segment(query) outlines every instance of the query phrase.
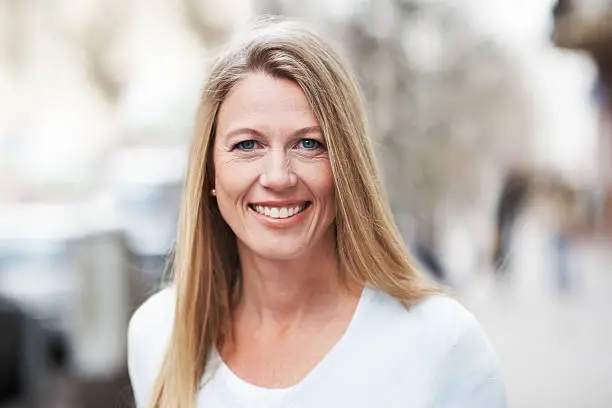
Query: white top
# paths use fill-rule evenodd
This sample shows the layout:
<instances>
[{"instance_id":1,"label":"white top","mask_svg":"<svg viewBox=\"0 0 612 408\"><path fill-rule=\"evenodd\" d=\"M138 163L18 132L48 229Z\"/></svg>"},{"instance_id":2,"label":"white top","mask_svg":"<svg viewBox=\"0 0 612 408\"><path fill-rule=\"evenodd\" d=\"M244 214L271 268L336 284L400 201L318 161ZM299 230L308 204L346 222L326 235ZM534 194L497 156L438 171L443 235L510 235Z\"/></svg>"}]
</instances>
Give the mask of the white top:
<instances>
[{"instance_id":1,"label":"white top","mask_svg":"<svg viewBox=\"0 0 612 408\"><path fill-rule=\"evenodd\" d=\"M393 408L506 408L506 398L497 359L491 345L473 315L456 301L444 296L430 297L408 310L395 299L372 288L365 288L353 317L344 335L316 367L294 387L276 390L253 386L240 379L214 354L202 381L202 387L198 396L198 408L250 408L254 407L281 408L341 407L362 408L380 407ZM174 289L165 289L148 299L132 317L128 333L128 365L137 407L144 408L150 396L171 333L174 311Z\"/></svg>"},{"instance_id":2,"label":"white top","mask_svg":"<svg viewBox=\"0 0 612 408\"><path fill-rule=\"evenodd\" d=\"M284 388L265 388L248 383L236 375L225 363L221 362L219 367L214 376L214 381L223 382L234 399L242 406L253 408L265 408L273 406L279 402L284 396L293 390L295 386Z\"/></svg>"}]
</instances>

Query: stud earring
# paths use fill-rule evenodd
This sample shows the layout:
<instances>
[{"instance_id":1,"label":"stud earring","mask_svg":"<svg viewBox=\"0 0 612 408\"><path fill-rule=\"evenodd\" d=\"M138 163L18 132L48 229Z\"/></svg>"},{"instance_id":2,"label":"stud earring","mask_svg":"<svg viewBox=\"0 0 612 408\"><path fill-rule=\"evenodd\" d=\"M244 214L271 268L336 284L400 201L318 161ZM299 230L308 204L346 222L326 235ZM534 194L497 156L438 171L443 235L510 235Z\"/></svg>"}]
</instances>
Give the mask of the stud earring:
<instances>
[{"instance_id":1,"label":"stud earring","mask_svg":"<svg viewBox=\"0 0 612 408\"><path fill-rule=\"evenodd\" d=\"M216 196L216 191L213 187L213 189L211 189L211 194L212 196Z\"/></svg>"}]
</instances>

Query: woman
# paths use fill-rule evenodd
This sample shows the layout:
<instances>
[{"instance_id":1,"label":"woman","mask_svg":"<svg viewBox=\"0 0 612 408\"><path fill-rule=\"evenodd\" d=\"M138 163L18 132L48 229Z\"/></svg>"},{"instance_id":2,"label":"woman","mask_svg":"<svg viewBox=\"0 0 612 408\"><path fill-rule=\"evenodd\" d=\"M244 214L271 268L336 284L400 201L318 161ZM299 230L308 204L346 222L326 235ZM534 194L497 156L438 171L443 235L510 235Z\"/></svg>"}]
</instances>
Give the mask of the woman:
<instances>
[{"instance_id":1,"label":"woman","mask_svg":"<svg viewBox=\"0 0 612 408\"><path fill-rule=\"evenodd\" d=\"M336 54L314 33L293 22L273 21L257 25L217 59L205 88L191 154L177 241L172 285L144 303L131 319L128 336L129 370L138 407L297 407L488 407L505 407L504 392L492 348L472 315L416 273L398 235L383 195L366 126L363 100L354 80Z\"/></svg>"}]
</instances>

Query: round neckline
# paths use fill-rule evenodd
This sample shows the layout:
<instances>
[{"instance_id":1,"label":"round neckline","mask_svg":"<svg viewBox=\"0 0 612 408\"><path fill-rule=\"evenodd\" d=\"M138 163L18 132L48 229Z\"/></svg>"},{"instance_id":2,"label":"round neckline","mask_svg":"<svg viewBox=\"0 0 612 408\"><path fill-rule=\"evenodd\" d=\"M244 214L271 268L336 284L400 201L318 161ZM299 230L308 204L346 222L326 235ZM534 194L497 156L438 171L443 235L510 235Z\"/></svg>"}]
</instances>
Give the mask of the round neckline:
<instances>
[{"instance_id":1,"label":"round neckline","mask_svg":"<svg viewBox=\"0 0 612 408\"><path fill-rule=\"evenodd\" d=\"M282 394L290 391L298 384L287 387L279 388L271 388L260 386L255 385L243 379L233 372L234 371L221 360L219 368L222 380L226 382L230 382L233 389L234 386L254 392L261 393L267 393L271 394L278 393Z\"/></svg>"},{"instance_id":2,"label":"round neckline","mask_svg":"<svg viewBox=\"0 0 612 408\"><path fill-rule=\"evenodd\" d=\"M233 375L240 381L247 384L255 389L275 391L280 390L285 391L285 395L278 400L277 404L285 403L306 386L317 376L317 373L324 369L344 347L344 346L350 338L360 320L366 306L373 296L376 290L366 284L363 289L356 306L350 321L344 333L315 366L298 382L292 386L281 388L271 388L261 387L250 383L244 380L234 373L229 366L226 365L217 349L215 347L211 356L211 360L216 366L208 365L212 370L205 370L210 374L205 376L200 384L202 388L207 381L213 378L218 370L222 369L227 371L229 375ZM228 399L233 402L237 402L230 391L225 380L222 380L222 386Z\"/></svg>"}]
</instances>

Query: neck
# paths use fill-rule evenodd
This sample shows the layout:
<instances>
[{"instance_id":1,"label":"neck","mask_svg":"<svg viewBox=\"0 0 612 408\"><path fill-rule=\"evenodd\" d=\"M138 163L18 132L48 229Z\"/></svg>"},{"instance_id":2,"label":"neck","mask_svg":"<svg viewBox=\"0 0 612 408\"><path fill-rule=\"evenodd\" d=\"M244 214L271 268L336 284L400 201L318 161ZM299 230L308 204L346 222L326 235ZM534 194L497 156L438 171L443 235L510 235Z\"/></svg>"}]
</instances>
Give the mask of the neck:
<instances>
[{"instance_id":1,"label":"neck","mask_svg":"<svg viewBox=\"0 0 612 408\"><path fill-rule=\"evenodd\" d=\"M324 250L318 249L312 253L305 254L297 259L285 260L275 260L263 259L248 251L241 251L242 287L236 312L238 318L242 317L256 322L261 327L276 327L282 330L288 328L313 315L318 315L327 310L332 310L349 297L357 297L360 289L356 284L348 285L341 280L340 272L333 245Z\"/></svg>"}]
</instances>

